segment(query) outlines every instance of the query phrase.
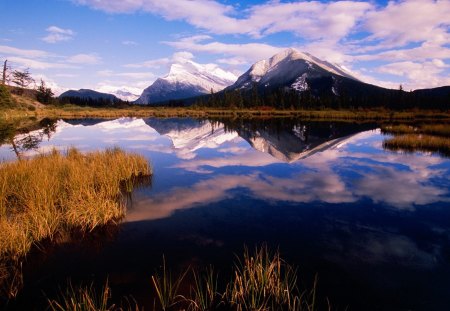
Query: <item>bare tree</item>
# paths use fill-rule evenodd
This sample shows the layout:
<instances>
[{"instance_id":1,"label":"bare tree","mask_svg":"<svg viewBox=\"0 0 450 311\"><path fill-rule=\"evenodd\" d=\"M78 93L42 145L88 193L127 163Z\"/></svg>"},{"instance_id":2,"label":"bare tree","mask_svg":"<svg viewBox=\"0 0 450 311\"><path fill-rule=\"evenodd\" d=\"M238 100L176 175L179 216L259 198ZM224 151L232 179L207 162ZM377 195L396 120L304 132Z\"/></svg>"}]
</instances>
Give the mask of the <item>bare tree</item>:
<instances>
[{"instance_id":1,"label":"bare tree","mask_svg":"<svg viewBox=\"0 0 450 311\"><path fill-rule=\"evenodd\" d=\"M3 65L2 76L2 84L5 85L9 80L9 79L11 68L8 64L8 60L5 60Z\"/></svg>"},{"instance_id":2,"label":"bare tree","mask_svg":"<svg viewBox=\"0 0 450 311\"><path fill-rule=\"evenodd\" d=\"M30 84L34 82L29 71L29 69L25 69L24 71L14 70L12 74L12 82L18 86L21 90L21 93L23 93L24 89L27 88Z\"/></svg>"}]
</instances>

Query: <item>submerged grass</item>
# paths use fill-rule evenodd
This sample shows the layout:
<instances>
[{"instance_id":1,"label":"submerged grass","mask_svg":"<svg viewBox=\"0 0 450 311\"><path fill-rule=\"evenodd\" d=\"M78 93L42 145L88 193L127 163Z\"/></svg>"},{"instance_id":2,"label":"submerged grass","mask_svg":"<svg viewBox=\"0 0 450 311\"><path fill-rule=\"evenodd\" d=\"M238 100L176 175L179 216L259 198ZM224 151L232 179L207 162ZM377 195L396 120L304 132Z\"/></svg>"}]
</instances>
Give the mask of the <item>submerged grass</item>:
<instances>
[{"instance_id":1,"label":"submerged grass","mask_svg":"<svg viewBox=\"0 0 450 311\"><path fill-rule=\"evenodd\" d=\"M97 227L117 220L123 217L125 212L125 206L123 196L123 182L135 176L150 175L151 169L146 159L141 156L127 153L119 149L109 149L103 152L95 152L84 154L73 148L64 153L54 150L47 154L11 163L3 163L0 168L0 261L13 260L24 257L35 243L48 239L53 239L57 234L75 229L90 231Z\"/></svg>"}]
</instances>

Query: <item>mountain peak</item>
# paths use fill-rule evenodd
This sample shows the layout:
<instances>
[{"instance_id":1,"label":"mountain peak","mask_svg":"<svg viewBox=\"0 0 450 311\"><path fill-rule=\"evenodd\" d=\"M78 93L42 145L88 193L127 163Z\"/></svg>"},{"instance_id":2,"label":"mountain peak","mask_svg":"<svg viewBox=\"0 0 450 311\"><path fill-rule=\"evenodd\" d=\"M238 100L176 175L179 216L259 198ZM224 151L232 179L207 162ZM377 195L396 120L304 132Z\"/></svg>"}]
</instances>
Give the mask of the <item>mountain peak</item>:
<instances>
[{"instance_id":1,"label":"mountain peak","mask_svg":"<svg viewBox=\"0 0 450 311\"><path fill-rule=\"evenodd\" d=\"M253 87L256 83L258 88L271 89L282 87L289 87L299 91L305 91L309 89L312 81L321 78L328 79L326 83L330 85L330 92L337 92L337 88L333 88L336 79L338 80L343 77L356 80L353 76L340 67L331 63L322 60L308 53L299 51L293 48L288 48L276 54L268 59L259 61L252 66L247 72L242 75L230 89L248 89Z\"/></svg>"},{"instance_id":2,"label":"mountain peak","mask_svg":"<svg viewBox=\"0 0 450 311\"><path fill-rule=\"evenodd\" d=\"M136 103L144 104L183 99L210 93L212 91L217 92L234 83L237 78L233 73L225 71L214 64L199 64L191 60L184 60L186 61L173 63L170 68L169 72L165 77L157 79L152 85L145 89L141 96Z\"/></svg>"}]
</instances>

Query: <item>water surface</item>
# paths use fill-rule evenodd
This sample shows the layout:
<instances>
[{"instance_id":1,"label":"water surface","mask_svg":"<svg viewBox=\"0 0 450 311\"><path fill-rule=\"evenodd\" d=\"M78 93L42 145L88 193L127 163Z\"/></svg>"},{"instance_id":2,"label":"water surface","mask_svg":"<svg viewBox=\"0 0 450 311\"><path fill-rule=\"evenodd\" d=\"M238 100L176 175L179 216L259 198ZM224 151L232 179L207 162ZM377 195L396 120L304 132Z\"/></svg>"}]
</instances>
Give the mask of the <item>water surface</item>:
<instances>
[{"instance_id":1,"label":"water surface","mask_svg":"<svg viewBox=\"0 0 450 311\"><path fill-rule=\"evenodd\" d=\"M154 167L152 185L135 192L123 225L115 231L52 248L37 256L24 268L25 287L17 304L19 309L30 301L38 301L44 292L50 295L69 278L75 282L108 278L115 295L131 294L150 311L152 305L150 276L161 263L163 253L174 270L189 266L200 267L213 263L225 275L237 253L241 255L244 245L252 247L266 242L272 249L279 249L285 259L296 266L305 285L311 284L315 274L319 276L319 295L329 298L335 309L364 310L442 310L450 307L450 160L433 154L383 151L382 143L386 136L381 135L378 124L360 124L329 122L307 122L289 119L243 120L239 119L197 120L184 118L156 119L124 119L114 120L58 120L52 131L36 131L16 137L15 142L30 141L30 137L37 137L37 143L29 147L15 148L9 143L0 147L0 157L5 160L28 156L54 148L65 149L73 145L84 151L116 146L146 155Z\"/></svg>"}]
</instances>

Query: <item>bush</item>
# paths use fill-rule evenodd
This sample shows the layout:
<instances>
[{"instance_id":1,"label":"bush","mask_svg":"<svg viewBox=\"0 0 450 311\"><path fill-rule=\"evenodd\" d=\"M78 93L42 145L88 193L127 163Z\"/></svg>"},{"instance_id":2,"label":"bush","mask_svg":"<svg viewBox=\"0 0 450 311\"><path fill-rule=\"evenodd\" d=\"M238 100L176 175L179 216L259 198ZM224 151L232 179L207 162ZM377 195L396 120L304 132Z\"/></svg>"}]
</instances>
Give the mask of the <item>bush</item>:
<instances>
[{"instance_id":1,"label":"bush","mask_svg":"<svg viewBox=\"0 0 450 311\"><path fill-rule=\"evenodd\" d=\"M10 93L10 92L6 86L4 85L0 85L0 108L12 108L16 106L16 104Z\"/></svg>"}]
</instances>

